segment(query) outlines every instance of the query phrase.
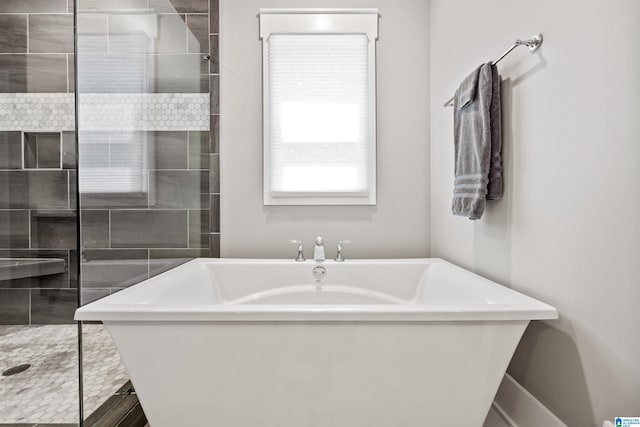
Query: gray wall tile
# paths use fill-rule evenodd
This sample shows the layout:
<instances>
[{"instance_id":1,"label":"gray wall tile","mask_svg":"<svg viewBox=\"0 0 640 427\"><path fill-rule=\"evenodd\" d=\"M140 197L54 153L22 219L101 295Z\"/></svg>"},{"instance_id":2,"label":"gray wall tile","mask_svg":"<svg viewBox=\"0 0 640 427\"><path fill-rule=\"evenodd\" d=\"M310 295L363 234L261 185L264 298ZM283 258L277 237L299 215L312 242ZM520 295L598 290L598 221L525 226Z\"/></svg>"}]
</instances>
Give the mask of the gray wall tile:
<instances>
[{"instance_id":1,"label":"gray wall tile","mask_svg":"<svg viewBox=\"0 0 640 427\"><path fill-rule=\"evenodd\" d=\"M67 0L31 0L27 1L23 0L2 0L0 3L0 13L58 13L67 13Z\"/></svg>"},{"instance_id":2,"label":"gray wall tile","mask_svg":"<svg viewBox=\"0 0 640 427\"><path fill-rule=\"evenodd\" d=\"M141 79L141 69L147 67L149 59L142 55L116 54L92 53L84 51L78 55L78 64L79 74L84 78L79 82L79 93L138 93L146 91L148 88Z\"/></svg>"},{"instance_id":3,"label":"gray wall tile","mask_svg":"<svg viewBox=\"0 0 640 427\"><path fill-rule=\"evenodd\" d=\"M29 248L29 210L0 210L0 248Z\"/></svg>"},{"instance_id":4,"label":"gray wall tile","mask_svg":"<svg viewBox=\"0 0 640 427\"><path fill-rule=\"evenodd\" d=\"M211 153L219 153L220 143L220 119L219 115L210 115L210 143Z\"/></svg>"},{"instance_id":5,"label":"gray wall tile","mask_svg":"<svg viewBox=\"0 0 640 427\"><path fill-rule=\"evenodd\" d=\"M176 267L194 258L210 256L208 248L202 248L200 249L150 249L150 256L149 264L150 268L150 277L152 277Z\"/></svg>"},{"instance_id":6,"label":"gray wall tile","mask_svg":"<svg viewBox=\"0 0 640 427\"><path fill-rule=\"evenodd\" d=\"M174 13L154 14L120 14L109 15L109 52L148 53L187 53L187 29L183 16ZM146 28L157 28L156 32L150 34Z\"/></svg>"},{"instance_id":7,"label":"gray wall tile","mask_svg":"<svg viewBox=\"0 0 640 427\"><path fill-rule=\"evenodd\" d=\"M82 162L82 166L86 168L105 168L109 167L110 148L107 134L106 131L102 137L94 136L89 142L82 132L79 147L79 157Z\"/></svg>"},{"instance_id":8,"label":"gray wall tile","mask_svg":"<svg viewBox=\"0 0 640 427\"><path fill-rule=\"evenodd\" d=\"M210 225L210 217L209 210L191 210L189 213L189 248L204 248L208 247L208 236Z\"/></svg>"},{"instance_id":9,"label":"gray wall tile","mask_svg":"<svg viewBox=\"0 0 640 427\"><path fill-rule=\"evenodd\" d=\"M182 249L179 248L175 249L149 249L149 259L152 260L175 259L181 259L202 257L205 252L206 252L206 248L188 248Z\"/></svg>"},{"instance_id":10,"label":"gray wall tile","mask_svg":"<svg viewBox=\"0 0 640 427\"><path fill-rule=\"evenodd\" d=\"M150 11L158 13L172 13L176 12L181 13L208 13L208 0L149 0L149 7Z\"/></svg>"},{"instance_id":11,"label":"gray wall tile","mask_svg":"<svg viewBox=\"0 0 640 427\"><path fill-rule=\"evenodd\" d=\"M67 92L67 55L40 54L36 55L16 54L5 54L0 56L0 68L3 72L0 75L0 92L7 93L42 92Z\"/></svg>"},{"instance_id":12,"label":"gray wall tile","mask_svg":"<svg viewBox=\"0 0 640 427\"><path fill-rule=\"evenodd\" d=\"M212 233L209 240L210 242L210 256L215 258L219 258L220 256L220 234L218 233Z\"/></svg>"},{"instance_id":13,"label":"gray wall tile","mask_svg":"<svg viewBox=\"0 0 640 427\"><path fill-rule=\"evenodd\" d=\"M31 247L41 249L72 249L76 247L76 240L77 236L76 227L76 216L74 211L53 211L31 210Z\"/></svg>"},{"instance_id":14,"label":"gray wall tile","mask_svg":"<svg viewBox=\"0 0 640 427\"><path fill-rule=\"evenodd\" d=\"M149 132L147 138L149 146L149 151L151 156L150 167L154 169L185 169L188 167L189 149L190 148L186 131L163 131L161 132Z\"/></svg>"},{"instance_id":15,"label":"gray wall tile","mask_svg":"<svg viewBox=\"0 0 640 427\"><path fill-rule=\"evenodd\" d=\"M83 193L80 195L81 199L81 205L83 208L96 209L117 209L128 208L135 209L148 207L148 193L111 193L93 194Z\"/></svg>"},{"instance_id":16,"label":"gray wall tile","mask_svg":"<svg viewBox=\"0 0 640 427\"><path fill-rule=\"evenodd\" d=\"M61 168L61 133L41 133L36 135L37 141L37 146L38 168Z\"/></svg>"},{"instance_id":17,"label":"gray wall tile","mask_svg":"<svg viewBox=\"0 0 640 427\"><path fill-rule=\"evenodd\" d=\"M65 273L58 274L55 274L43 276L37 276L0 281L0 288L19 289L40 289L63 288L69 288L69 276Z\"/></svg>"},{"instance_id":18,"label":"gray wall tile","mask_svg":"<svg viewBox=\"0 0 640 427\"><path fill-rule=\"evenodd\" d=\"M0 169L22 169L21 131L0 131Z\"/></svg>"},{"instance_id":19,"label":"gray wall tile","mask_svg":"<svg viewBox=\"0 0 640 427\"><path fill-rule=\"evenodd\" d=\"M108 52L108 14L104 13L78 13L77 20L78 52L104 53Z\"/></svg>"},{"instance_id":20,"label":"gray wall tile","mask_svg":"<svg viewBox=\"0 0 640 427\"><path fill-rule=\"evenodd\" d=\"M26 92L67 92L68 77L67 76L67 55L41 54L43 55L29 55L27 59L27 77Z\"/></svg>"},{"instance_id":21,"label":"gray wall tile","mask_svg":"<svg viewBox=\"0 0 640 427\"><path fill-rule=\"evenodd\" d=\"M135 12L139 12L147 9L147 0L111 0L107 1L103 0L78 0L78 12L108 12L112 11L117 12L124 12L128 11Z\"/></svg>"},{"instance_id":22,"label":"gray wall tile","mask_svg":"<svg viewBox=\"0 0 640 427\"><path fill-rule=\"evenodd\" d=\"M220 195L215 194L211 196L211 201L210 220L211 218L210 227L211 232L220 233Z\"/></svg>"},{"instance_id":23,"label":"gray wall tile","mask_svg":"<svg viewBox=\"0 0 640 427\"><path fill-rule=\"evenodd\" d=\"M210 71L211 73L215 74L219 73L219 35L210 35L209 42L209 51L211 60Z\"/></svg>"},{"instance_id":24,"label":"gray wall tile","mask_svg":"<svg viewBox=\"0 0 640 427\"><path fill-rule=\"evenodd\" d=\"M95 301L104 297L110 295L110 288L99 288L93 289L81 289L81 305L85 305L91 302Z\"/></svg>"},{"instance_id":25,"label":"gray wall tile","mask_svg":"<svg viewBox=\"0 0 640 427\"><path fill-rule=\"evenodd\" d=\"M74 28L73 19L73 15L67 14L58 14L54 15L40 14L29 15L29 52L34 53L73 53L74 49L74 36L73 32Z\"/></svg>"},{"instance_id":26,"label":"gray wall tile","mask_svg":"<svg viewBox=\"0 0 640 427\"><path fill-rule=\"evenodd\" d=\"M24 132L24 164L25 168L55 168L59 169L61 166L61 133Z\"/></svg>"},{"instance_id":27,"label":"gray wall tile","mask_svg":"<svg viewBox=\"0 0 640 427\"><path fill-rule=\"evenodd\" d=\"M220 193L220 180L219 171L220 161L219 154L210 154L210 164L209 168L210 174L209 173L210 178L210 182L209 187L211 193Z\"/></svg>"},{"instance_id":28,"label":"gray wall tile","mask_svg":"<svg viewBox=\"0 0 640 427\"><path fill-rule=\"evenodd\" d=\"M8 325L11 324L29 324L29 295L30 291L27 289L0 289L0 324Z\"/></svg>"},{"instance_id":29,"label":"gray wall tile","mask_svg":"<svg viewBox=\"0 0 640 427\"><path fill-rule=\"evenodd\" d=\"M105 250L88 250L84 251L84 260L81 264L82 274L82 288L101 288L126 287L139 282L148 278L148 252L146 249L138 250L104 249Z\"/></svg>"},{"instance_id":30,"label":"gray wall tile","mask_svg":"<svg viewBox=\"0 0 640 427\"><path fill-rule=\"evenodd\" d=\"M5 55L0 55L0 69L4 71L0 75L0 92L7 93L42 92L67 92L67 55L40 54L36 55L16 54L7 54Z\"/></svg>"},{"instance_id":31,"label":"gray wall tile","mask_svg":"<svg viewBox=\"0 0 640 427\"><path fill-rule=\"evenodd\" d=\"M210 78L209 90L210 96L210 114L220 114L219 91L219 75L211 75Z\"/></svg>"},{"instance_id":32,"label":"gray wall tile","mask_svg":"<svg viewBox=\"0 0 640 427\"><path fill-rule=\"evenodd\" d=\"M182 53L187 51L187 30L184 22L179 15L173 14L167 14L165 15L157 15L158 25L158 33L155 42L155 53Z\"/></svg>"},{"instance_id":33,"label":"gray wall tile","mask_svg":"<svg viewBox=\"0 0 640 427\"><path fill-rule=\"evenodd\" d=\"M67 273L69 277L69 288L78 288L78 252L80 252L76 249L69 250L69 258L67 270Z\"/></svg>"},{"instance_id":34,"label":"gray wall tile","mask_svg":"<svg viewBox=\"0 0 640 427\"><path fill-rule=\"evenodd\" d=\"M109 248L109 210L81 210L81 228L82 244L84 248Z\"/></svg>"},{"instance_id":35,"label":"gray wall tile","mask_svg":"<svg viewBox=\"0 0 640 427\"><path fill-rule=\"evenodd\" d=\"M201 54L173 53L158 55L104 54L82 53L78 59L78 64L80 75L84 76L79 89L81 93L136 93L140 92L177 93L207 93L209 84L208 79L208 61L204 60ZM146 77L149 85L143 85L140 81L140 73L139 69L144 67L151 70Z\"/></svg>"},{"instance_id":36,"label":"gray wall tile","mask_svg":"<svg viewBox=\"0 0 640 427\"><path fill-rule=\"evenodd\" d=\"M161 247L174 248L186 248L188 244L187 211L179 210L112 210L111 215L111 245L115 248L157 248Z\"/></svg>"},{"instance_id":37,"label":"gray wall tile","mask_svg":"<svg viewBox=\"0 0 640 427\"><path fill-rule=\"evenodd\" d=\"M155 56L154 61L155 74L152 79L152 87L155 92L167 93L171 92L184 93L204 93L208 92L209 83L207 73L208 68L207 61L203 59L201 54L168 54ZM200 69L200 75L196 75L194 70Z\"/></svg>"},{"instance_id":38,"label":"gray wall tile","mask_svg":"<svg viewBox=\"0 0 640 427\"><path fill-rule=\"evenodd\" d=\"M76 169L76 159L75 157L76 149L75 132L70 131L66 131L62 133L62 167L65 169Z\"/></svg>"},{"instance_id":39,"label":"gray wall tile","mask_svg":"<svg viewBox=\"0 0 640 427\"><path fill-rule=\"evenodd\" d=\"M211 195L208 193L202 193L200 199L200 208L198 209L209 209L211 204Z\"/></svg>"},{"instance_id":40,"label":"gray wall tile","mask_svg":"<svg viewBox=\"0 0 640 427\"><path fill-rule=\"evenodd\" d=\"M67 324L74 323L73 316L78 305L77 300L77 289L43 289L35 290L31 290L31 324Z\"/></svg>"},{"instance_id":41,"label":"gray wall tile","mask_svg":"<svg viewBox=\"0 0 640 427\"><path fill-rule=\"evenodd\" d=\"M26 134L24 137L24 143L23 147L24 151L23 156L24 168L31 169L37 169L37 165L38 161L37 156L37 140L36 136L32 134L30 135Z\"/></svg>"},{"instance_id":42,"label":"gray wall tile","mask_svg":"<svg viewBox=\"0 0 640 427\"><path fill-rule=\"evenodd\" d=\"M14 208L66 209L68 205L67 196L67 171L0 171L0 182L6 183L0 187L0 209Z\"/></svg>"},{"instance_id":43,"label":"gray wall tile","mask_svg":"<svg viewBox=\"0 0 640 427\"><path fill-rule=\"evenodd\" d=\"M210 32L215 34L219 33L219 0L209 0L210 6Z\"/></svg>"},{"instance_id":44,"label":"gray wall tile","mask_svg":"<svg viewBox=\"0 0 640 427\"><path fill-rule=\"evenodd\" d=\"M148 32L147 28L154 28L157 22L157 16L135 13L117 13L109 15L108 26L109 51L113 53L153 53L154 47L150 39L157 37L157 34Z\"/></svg>"},{"instance_id":45,"label":"gray wall tile","mask_svg":"<svg viewBox=\"0 0 640 427\"><path fill-rule=\"evenodd\" d=\"M205 53L209 53L209 20L208 15L187 15L186 20L187 26L190 32L188 36L188 51L191 53L196 53L200 52Z\"/></svg>"},{"instance_id":46,"label":"gray wall tile","mask_svg":"<svg viewBox=\"0 0 640 427\"><path fill-rule=\"evenodd\" d=\"M76 170L68 170L68 179L69 191L68 195L69 199L68 208L71 209L76 209L77 201L77 174Z\"/></svg>"},{"instance_id":47,"label":"gray wall tile","mask_svg":"<svg viewBox=\"0 0 640 427\"><path fill-rule=\"evenodd\" d=\"M73 54L68 54L67 56L68 70L68 92L71 93L75 92L75 55Z\"/></svg>"},{"instance_id":48,"label":"gray wall tile","mask_svg":"<svg viewBox=\"0 0 640 427\"><path fill-rule=\"evenodd\" d=\"M26 53L28 44L27 33L27 15L0 15L0 53Z\"/></svg>"},{"instance_id":49,"label":"gray wall tile","mask_svg":"<svg viewBox=\"0 0 640 427\"><path fill-rule=\"evenodd\" d=\"M209 169L209 131L189 131L189 163L188 167L191 169Z\"/></svg>"},{"instance_id":50,"label":"gray wall tile","mask_svg":"<svg viewBox=\"0 0 640 427\"><path fill-rule=\"evenodd\" d=\"M192 170L172 171L160 170L149 170L150 196L150 207L157 208L198 209L208 206L202 206L201 198L201 194L209 192L208 171Z\"/></svg>"},{"instance_id":51,"label":"gray wall tile","mask_svg":"<svg viewBox=\"0 0 640 427\"><path fill-rule=\"evenodd\" d=\"M197 257L208 257L209 253L208 248L204 248L200 249L154 249L150 250L150 259L149 261L150 277L155 276L176 267Z\"/></svg>"}]
</instances>

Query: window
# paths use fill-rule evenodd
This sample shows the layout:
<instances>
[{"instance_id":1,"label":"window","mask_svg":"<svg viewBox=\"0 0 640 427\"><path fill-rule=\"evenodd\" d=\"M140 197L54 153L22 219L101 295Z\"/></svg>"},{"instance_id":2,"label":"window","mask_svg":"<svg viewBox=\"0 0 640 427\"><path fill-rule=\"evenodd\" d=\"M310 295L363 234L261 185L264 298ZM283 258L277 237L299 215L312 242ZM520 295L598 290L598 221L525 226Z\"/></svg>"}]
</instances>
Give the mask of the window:
<instances>
[{"instance_id":1,"label":"window","mask_svg":"<svg viewBox=\"0 0 640 427\"><path fill-rule=\"evenodd\" d=\"M377 9L297 10L261 9L260 14L260 37L263 42L264 205L352 205L357 204L372 205L376 203L375 142L375 42L377 38L378 18Z\"/></svg>"}]
</instances>

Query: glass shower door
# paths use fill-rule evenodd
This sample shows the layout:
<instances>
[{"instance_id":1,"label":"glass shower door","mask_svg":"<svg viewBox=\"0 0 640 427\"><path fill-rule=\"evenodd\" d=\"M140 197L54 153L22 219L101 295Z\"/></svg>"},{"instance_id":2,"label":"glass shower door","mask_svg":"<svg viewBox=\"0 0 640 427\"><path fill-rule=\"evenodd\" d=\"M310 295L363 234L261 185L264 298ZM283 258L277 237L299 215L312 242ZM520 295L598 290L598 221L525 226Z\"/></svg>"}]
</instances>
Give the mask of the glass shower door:
<instances>
[{"instance_id":1,"label":"glass shower door","mask_svg":"<svg viewBox=\"0 0 640 427\"><path fill-rule=\"evenodd\" d=\"M77 67L80 218L82 243L80 295L82 305L101 298L174 267L192 258L210 255L210 227L209 60L209 1L129 0L107 1L77 0ZM83 359L84 415L88 426L129 406L127 410L136 411L137 400L131 397L127 374L102 326L83 324ZM102 404L108 399L113 404L111 408Z\"/></svg>"},{"instance_id":2,"label":"glass shower door","mask_svg":"<svg viewBox=\"0 0 640 427\"><path fill-rule=\"evenodd\" d=\"M72 317L77 304L77 247L75 139L73 63L74 57L73 11L65 1L2 1L0 5L0 425L31 425L37 423L60 423L76 425L78 400L77 369L77 327Z\"/></svg>"}]
</instances>

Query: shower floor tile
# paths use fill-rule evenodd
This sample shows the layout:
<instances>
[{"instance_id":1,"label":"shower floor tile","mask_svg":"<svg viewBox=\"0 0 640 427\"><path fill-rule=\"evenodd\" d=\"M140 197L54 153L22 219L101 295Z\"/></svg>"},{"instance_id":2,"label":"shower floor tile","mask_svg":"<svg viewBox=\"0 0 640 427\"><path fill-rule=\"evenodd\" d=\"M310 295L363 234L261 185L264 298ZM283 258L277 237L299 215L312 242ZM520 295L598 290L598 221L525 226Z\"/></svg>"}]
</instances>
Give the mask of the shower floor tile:
<instances>
[{"instance_id":1,"label":"shower floor tile","mask_svg":"<svg viewBox=\"0 0 640 427\"><path fill-rule=\"evenodd\" d=\"M0 326L0 372L16 366L27 364L31 365L27 370L8 376L0 376L0 424L15 423L27 424L32 423L78 423L78 384L77 325L14 326ZM102 325L83 325L84 395L84 411L86 415L90 414L121 387L128 379L126 371L108 334Z\"/></svg>"}]
</instances>

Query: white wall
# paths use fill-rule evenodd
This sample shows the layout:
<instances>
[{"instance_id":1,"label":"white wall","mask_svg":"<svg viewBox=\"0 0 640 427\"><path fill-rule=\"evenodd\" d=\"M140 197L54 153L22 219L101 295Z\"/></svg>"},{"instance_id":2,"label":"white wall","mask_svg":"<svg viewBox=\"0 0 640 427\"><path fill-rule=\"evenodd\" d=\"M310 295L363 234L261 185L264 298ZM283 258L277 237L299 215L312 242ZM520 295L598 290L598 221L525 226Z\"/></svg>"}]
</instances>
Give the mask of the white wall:
<instances>
[{"instance_id":1,"label":"white wall","mask_svg":"<svg viewBox=\"0 0 640 427\"><path fill-rule=\"evenodd\" d=\"M421 0L221 0L221 237L221 254L225 257L294 257L295 248L287 243L291 238L305 241L307 258L312 256L312 245L316 235L325 236L327 256L333 257L337 240L349 239L354 242L344 250L347 257L423 257L429 255L429 123L428 2ZM377 206L295 206L262 206L262 95L261 52L256 15L260 7L377 7L381 11L377 71L378 82Z\"/></svg>"},{"instance_id":2,"label":"white wall","mask_svg":"<svg viewBox=\"0 0 640 427\"><path fill-rule=\"evenodd\" d=\"M432 255L448 259L558 307L560 321L531 324L510 366L509 373L570 426L601 426L603 419L625 414L640 416L640 251L640 1L440 1L431 1L430 18L431 88L431 205ZM504 80L504 130L505 198L488 206L483 219L473 222L450 214L453 177L452 109L442 107L461 81L477 64L494 59L515 39L527 37L541 31L546 39L538 53L532 55L521 47L498 64Z\"/></svg>"}]
</instances>

